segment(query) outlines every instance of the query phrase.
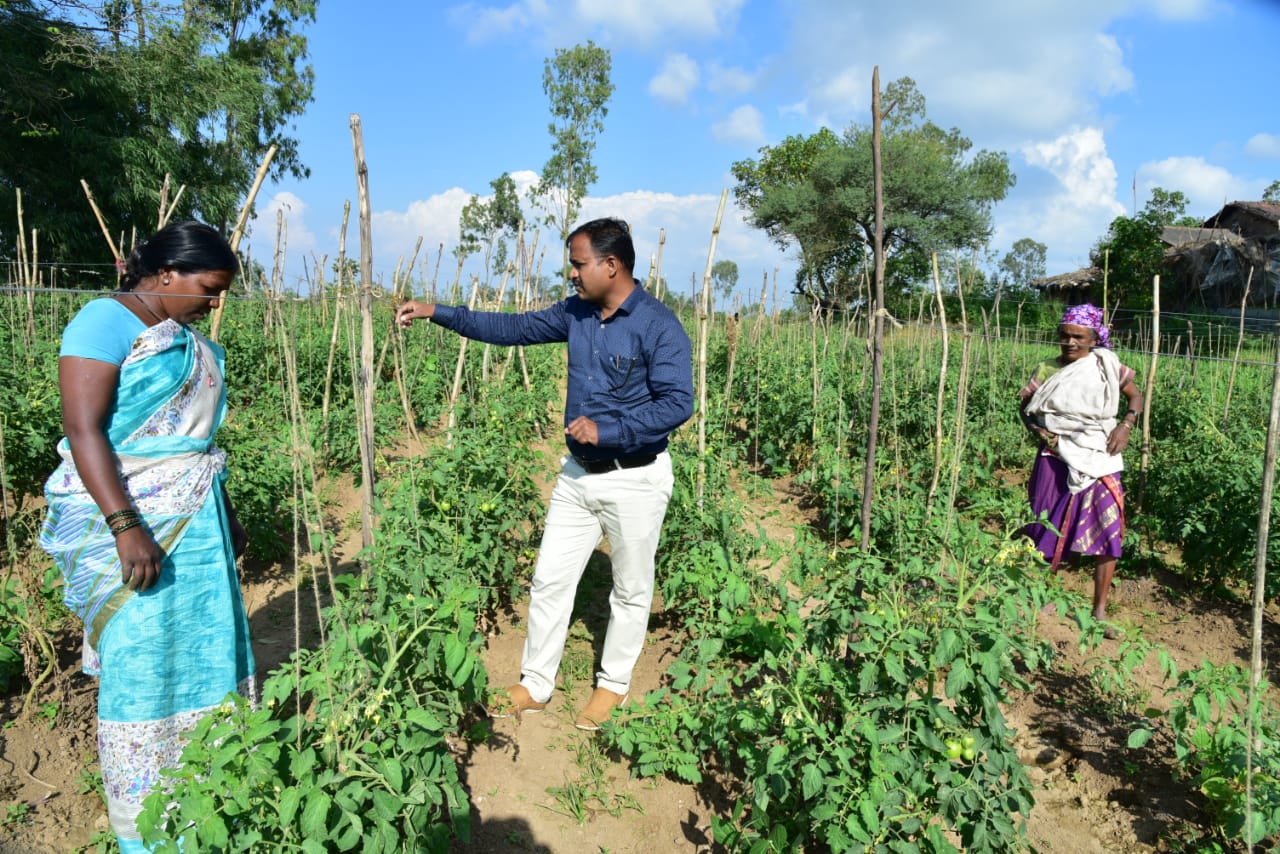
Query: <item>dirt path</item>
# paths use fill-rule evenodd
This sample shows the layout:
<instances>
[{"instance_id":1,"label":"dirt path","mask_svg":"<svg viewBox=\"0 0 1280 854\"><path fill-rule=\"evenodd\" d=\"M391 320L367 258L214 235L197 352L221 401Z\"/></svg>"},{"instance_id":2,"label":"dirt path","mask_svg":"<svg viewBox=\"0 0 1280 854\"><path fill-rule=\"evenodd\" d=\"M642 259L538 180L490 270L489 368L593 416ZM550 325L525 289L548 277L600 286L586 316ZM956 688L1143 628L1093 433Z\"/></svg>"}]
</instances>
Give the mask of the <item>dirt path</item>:
<instances>
[{"instance_id":1,"label":"dirt path","mask_svg":"<svg viewBox=\"0 0 1280 854\"><path fill-rule=\"evenodd\" d=\"M588 696L608 614L607 560L602 552L587 570L562 669L563 687L545 713L478 726L461 743L464 778L473 796L472 842L454 845L454 852L710 852L710 807L695 788L670 781L632 780L626 764L604 754L593 736L573 728L573 716ZM1139 695L1101 702L1087 675L1095 661L1078 651L1076 628L1068 619L1046 618L1040 629L1061 655L1059 673L1041 680L1030 693L1014 698L1007 711L1038 792L1027 830L1037 850L1049 852L1147 852L1167 850L1162 840L1199 821L1201 804L1166 761L1151 758L1170 755L1170 749L1125 750L1125 740L1145 707L1166 708L1169 702L1154 659L1142 669ZM78 638L69 630L58 637L64 692L37 699L35 715L16 722L21 697L6 697L0 707L0 798L8 809L0 834L0 854L52 854L78 850L107 828L102 802L82 781L94 764L94 683L78 673ZM1248 662L1248 610L1243 604L1207 599L1172 600L1173 577L1122 578L1113 597L1113 618L1168 648L1183 669L1202 660ZM304 626L315 625L311 593L295 598L291 568L248 567L244 583L260 674L286 659L294 645L294 613ZM497 687L516 680L524 634L525 599L500 619L487 644L486 666ZM778 481L773 494L752 498L752 512L775 540L786 542L808 519L797 494ZM661 603L655 603L654 629L636 670L634 697L658 686L679 641L661 626ZM359 508L354 489L335 491L332 519L350 520ZM1067 577L1068 588L1086 598L1091 580L1083 570ZM348 562L358 546L358 534L342 542L335 557ZM1277 614L1273 606L1265 634L1274 639Z\"/></svg>"}]
</instances>

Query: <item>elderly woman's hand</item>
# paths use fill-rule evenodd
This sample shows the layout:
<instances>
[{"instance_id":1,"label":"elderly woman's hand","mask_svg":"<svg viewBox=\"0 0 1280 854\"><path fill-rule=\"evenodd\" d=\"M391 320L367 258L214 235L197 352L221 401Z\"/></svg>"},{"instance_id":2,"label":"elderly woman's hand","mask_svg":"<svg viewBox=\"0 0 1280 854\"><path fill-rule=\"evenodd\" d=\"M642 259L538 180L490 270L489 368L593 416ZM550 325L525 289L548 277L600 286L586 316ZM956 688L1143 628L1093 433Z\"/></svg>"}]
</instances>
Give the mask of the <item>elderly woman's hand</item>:
<instances>
[{"instance_id":1,"label":"elderly woman's hand","mask_svg":"<svg viewBox=\"0 0 1280 854\"><path fill-rule=\"evenodd\" d=\"M1117 455L1123 452L1127 448L1131 435L1133 425L1126 420L1121 420L1112 431L1108 438L1107 447L1107 452L1112 455Z\"/></svg>"}]
</instances>

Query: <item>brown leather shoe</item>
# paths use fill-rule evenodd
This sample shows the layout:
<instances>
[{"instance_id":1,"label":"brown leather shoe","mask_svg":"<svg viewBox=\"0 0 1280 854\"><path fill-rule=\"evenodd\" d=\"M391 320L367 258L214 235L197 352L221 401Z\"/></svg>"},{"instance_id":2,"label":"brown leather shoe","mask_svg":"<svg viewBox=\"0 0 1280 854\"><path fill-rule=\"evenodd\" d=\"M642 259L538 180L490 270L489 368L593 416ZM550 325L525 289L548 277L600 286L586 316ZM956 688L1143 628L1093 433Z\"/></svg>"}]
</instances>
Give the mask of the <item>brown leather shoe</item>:
<instances>
[{"instance_id":1,"label":"brown leather shoe","mask_svg":"<svg viewBox=\"0 0 1280 854\"><path fill-rule=\"evenodd\" d=\"M629 698L629 694L619 694L597 686L588 703L582 710L577 718L575 725L578 729L589 731L598 731L602 722L609 720L612 710L626 704Z\"/></svg>"},{"instance_id":2,"label":"brown leather shoe","mask_svg":"<svg viewBox=\"0 0 1280 854\"><path fill-rule=\"evenodd\" d=\"M496 718L518 717L524 714L531 714L542 712L548 704L544 702L540 703L534 700L528 690L523 685L517 684L501 691L494 692L490 699L487 711L491 717Z\"/></svg>"}]
</instances>

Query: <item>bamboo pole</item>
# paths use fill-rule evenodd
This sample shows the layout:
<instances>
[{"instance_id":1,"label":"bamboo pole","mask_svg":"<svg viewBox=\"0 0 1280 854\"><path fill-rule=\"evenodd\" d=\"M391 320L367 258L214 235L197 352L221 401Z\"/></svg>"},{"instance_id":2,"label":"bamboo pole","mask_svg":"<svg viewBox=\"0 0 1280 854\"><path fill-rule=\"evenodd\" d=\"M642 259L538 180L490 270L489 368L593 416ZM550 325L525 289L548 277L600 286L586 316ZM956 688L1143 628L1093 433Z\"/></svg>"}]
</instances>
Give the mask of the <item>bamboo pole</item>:
<instances>
[{"instance_id":1,"label":"bamboo pole","mask_svg":"<svg viewBox=\"0 0 1280 854\"><path fill-rule=\"evenodd\" d=\"M821 432L821 414L819 356L817 342L821 308L816 298L810 307L810 357L812 401L811 406L812 419L810 444L813 451L810 456L811 473L815 483L818 474L819 458L817 453Z\"/></svg>"},{"instance_id":2,"label":"bamboo pole","mask_svg":"<svg viewBox=\"0 0 1280 854\"><path fill-rule=\"evenodd\" d=\"M326 444L328 440L328 418L336 349L339 335L339 320L344 302L343 287L346 277L345 249L350 210L350 202L345 200L339 236L339 248L336 265L336 280L337 298L335 306L332 331L325 378L325 382L322 403L321 434Z\"/></svg>"},{"instance_id":3,"label":"bamboo pole","mask_svg":"<svg viewBox=\"0 0 1280 854\"><path fill-rule=\"evenodd\" d=\"M456 424L456 406L461 390L468 340L465 336L459 339L459 350L455 366L454 378L449 397L446 419L446 430L447 442L452 444L452 432ZM475 309L479 289L479 278L473 276L471 292L468 302L468 309Z\"/></svg>"},{"instance_id":4,"label":"bamboo pole","mask_svg":"<svg viewBox=\"0 0 1280 854\"><path fill-rule=\"evenodd\" d=\"M1229 380L1225 397L1224 409L1221 424L1221 430L1226 431L1234 384L1236 376L1244 339L1244 332L1246 315L1247 301L1254 269L1251 265L1242 297L1239 318L1238 335L1233 359L1229 375Z\"/></svg>"},{"instance_id":5,"label":"bamboo pole","mask_svg":"<svg viewBox=\"0 0 1280 854\"><path fill-rule=\"evenodd\" d=\"M699 512L703 508L706 474L706 462L707 382L706 378L708 329L711 306L711 274L728 191L726 187L722 191L712 231L707 260L703 278L702 299L702 308L698 318L699 337L698 360L698 469L696 494Z\"/></svg>"},{"instance_id":6,"label":"bamboo pole","mask_svg":"<svg viewBox=\"0 0 1280 854\"><path fill-rule=\"evenodd\" d=\"M258 193L266 177L270 164L278 150L278 146L271 144L267 151L255 174L254 180L239 213L236 224L229 239L229 243L233 252L237 252L246 226L249 214ZM221 300L218 307L214 310L209 338L213 341L217 341L226 300Z\"/></svg>"},{"instance_id":7,"label":"bamboo pole","mask_svg":"<svg viewBox=\"0 0 1280 854\"><path fill-rule=\"evenodd\" d=\"M1150 434L1150 421L1151 401L1154 390L1157 370L1159 350L1160 290L1160 278L1157 274L1153 279L1153 295L1151 349L1151 355L1144 397L1143 416L1143 430L1137 506L1138 513L1142 510L1145 491L1146 475L1149 464L1151 443Z\"/></svg>"},{"instance_id":8,"label":"bamboo pole","mask_svg":"<svg viewBox=\"0 0 1280 854\"><path fill-rule=\"evenodd\" d=\"M960 283L960 271L957 263L957 288L961 317L962 344L960 369L957 388L954 445L952 457L952 470L947 510L944 541L949 538L950 527L955 513L955 500L966 438L967 402L971 360L972 336L967 321L967 312L963 289ZM959 568L963 574L965 567L962 561Z\"/></svg>"},{"instance_id":9,"label":"bamboo pole","mask_svg":"<svg viewBox=\"0 0 1280 854\"><path fill-rule=\"evenodd\" d=\"M406 381L406 358L403 345L403 330L395 329L392 334L387 336L393 347L393 365L394 375L409 433L415 442L419 442L420 438L416 425L416 415L411 404ZM421 246L422 238L419 236L404 276L400 279L395 280L393 301L397 305L403 300L407 286Z\"/></svg>"},{"instance_id":10,"label":"bamboo pole","mask_svg":"<svg viewBox=\"0 0 1280 854\"><path fill-rule=\"evenodd\" d=\"M661 274L663 253L666 240L665 233L665 228L660 228L659 233L658 248L655 265L655 289L659 292L655 295L661 301L665 295L664 281Z\"/></svg>"},{"instance_id":11,"label":"bamboo pole","mask_svg":"<svg viewBox=\"0 0 1280 854\"><path fill-rule=\"evenodd\" d=\"M112 238L93 194L86 180L81 179L81 185L105 239L111 251L118 268L123 264L124 259L117 244Z\"/></svg>"},{"instance_id":12,"label":"bamboo pole","mask_svg":"<svg viewBox=\"0 0 1280 854\"><path fill-rule=\"evenodd\" d=\"M873 71L872 116L872 147L875 227L873 245L873 255L875 262L875 306L873 325L872 367L873 371L872 398L868 423L867 451L864 474L861 513L861 549L870 549L871 518L875 481L875 459L880 416L883 369L884 307L884 225L883 176L881 160L881 127L882 119L878 64Z\"/></svg>"},{"instance_id":13,"label":"bamboo pole","mask_svg":"<svg viewBox=\"0 0 1280 854\"><path fill-rule=\"evenodd\" d=\"M1246 804L1245 817L1246 851L1254 851L1253 826L1253 755L1256 740L1257 694L1262 678L1262 641L1267 555L1277 452L1277 446L1280 442L1280 348L1276 348L1277 356L1273 376L1273 387L1264 458L1259 517L1255 550L1255 573L1252 602L1251 662L1248 700L1246 766ZM1276 331L1280 335L1280 324Z\"/></svg>"},{"instance_id":14,"label":"bamboo pole","mask_svg":"<svg viewBox=\"0 0 1280 854\"><path fill-rule=\"evenodd\" d=\"M362 475L361 485L362 507L362 545L366 549L373 545L374 537L373 503L374 499L374 431L374 396L375 392L373 319L371 208L368 186L368 169L364 153L361 122L358 114L352 113L350 119L357 181L360 239L360 277L361 351L360 370L356 379L360 397L357 402L359 441Z\"/></svg>"},{"instance_id":15,"label":"bamboo pole","mask_svg":"<svg viewBox=\"0 0 1280 854\"><path fill-rule=\"evenodd\" d=\"M928 510L932 512L935 497L939 483L943 459L943 418L946 383L949 359L949 331L946 320L945 304L942 297L940 278L936 253L932 253L932 261L935 302L939 315L942 345L936 401L934 440L934 466L926 501Z\"/></svg>"}]
</instances>

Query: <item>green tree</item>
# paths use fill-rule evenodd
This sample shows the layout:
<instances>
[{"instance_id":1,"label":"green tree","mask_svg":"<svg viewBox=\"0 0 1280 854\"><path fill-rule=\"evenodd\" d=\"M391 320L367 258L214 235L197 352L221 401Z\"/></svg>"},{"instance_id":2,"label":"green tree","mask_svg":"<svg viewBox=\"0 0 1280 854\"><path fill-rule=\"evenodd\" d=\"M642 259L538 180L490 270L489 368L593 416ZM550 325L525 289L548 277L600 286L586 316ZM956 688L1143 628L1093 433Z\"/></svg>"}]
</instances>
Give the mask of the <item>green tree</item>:
<instances>
[{"instance_id":1,"label":"green tree","mask_svg":"<svg viewBox=\"0 0 1280 854\"><path fill-rule=\"evenodd\" d=\"M759 159L734 163L735 197L753 225L765 229L784 249L795 241L800 252L796 292L825 307L847 307L858 297L860 280L870 259L875 227L870 126L853 125L838 139L826 129L808 138L790 138L778 147L762 147ZM929 277L930 253L981 246L991 235L991 208L1015 183L1005 153L982 151L970 154L972 143L955 129L945 130L926 119L924 97L908 77L891 83L886 90L887 117L882 127L887 291L896 296L908 294Z\"/></svg>"},{"instance_id":2,"label":"green tree","mask_svg":"<svg viewBox=\"0 0 1280 854\"><path fill-rule=\"evenodd\" d=\"M1091 250L1091 263L1106 270L1108 278L1109 301L1114 305L1118 303L1127 309L1142 310L1152 308L1152 281L1163 269L1165 246L1161 238L1164 227L1174 225L1197 226L1201 220L1185 215L1188 199L1179 191L1169 191L1156 187L1142 211L1133 217L1120 216L1113 220L1108 231Z\"/></svg>"},{"instance_id":3,"label":"green tree","mask_svg":"<svg viewBox=\"0 0 1280 854\"><path fill-rule=\"evenodd\" d=\"M578 214L582 200L597 176L592 157L614 87L611 81L611 54L590 41L567 49L557 49L553 59L544 60L543 89L549 99L552 119L548 126L552 139L552 154L543 167L539 182L532 193L547 213L545 222L556 229L563 244ZM567 249L563 249L562 269L567 266Z\"/></svg>"},{"instance_id":4,"label":"green tree","mask_svg":"<svg viewBox=\"0 0 1280 854\"><path fill-rule=\"evenodd\" d=\"M1044 277L1046 270L1047 246L1030 238L1022 238L1014 242L1010 251L1000 260L1001 288L1005 293L1014 292L1025 293L1030 291L1032 280Z\"/></svg>"},{"instance_id":5,"label":"green tree","mask_svg":"<svg viewBox=\"0 0 1280 854\"><path fill-rule=\"evenodd\" d=\"M463 255L483 252L486 285L490 282L493 266L502 267L506 259L506 238L513 237L518 231L522 217L518 194L513 179L505 172L489 184L495 193L486 201L482 201L479 196L473 194L461 212L459 252Z\"/></svg>"},{"instance_id":6,"label":"green tree","mask_svg":"<svg viewBox=\"0 0 1280 854\"><path fill-rule=\"evenodd\" d=\"M40 230L42 256L84 261L104 256L99 230L79 183L88 181L110 228L116 233L147 232L156 226L161 182L166 173L185 188L173 216L196 216L224 229L232 222L269 145L279 146L271 174L307 175L288 128L312 98L312 76L300 27L315 18L315 3L296 0L186 0L182 2L110 2L92 9L48 0L14 0L0 5L0 145L0 188L23 190L26 225ZM1 253L11 251L16 223L11 193L0 202Z\"/></svg>"},{"instance_id":7,"label":"green tree","mask_svg":"<svg viewBox=\"0 0 1280 854\"><path fill-rule=\"evenodd\" d=\"M1274 180L1264 191L1262 195L1262 200L1271 203L1280 203L1280 180Z\"/></svg>"},{"instance_id":8,"label":"green tree","mask_svg":"<svg viewBox=\"0 0 1280 854\"><path fill-rule=\"evenodd\" d=\"M723 299L729 299L739 278L739 271L737 263L728 259L723 259L714 263L711 272L713 286Z\"/></svg>"}]
</instances>

